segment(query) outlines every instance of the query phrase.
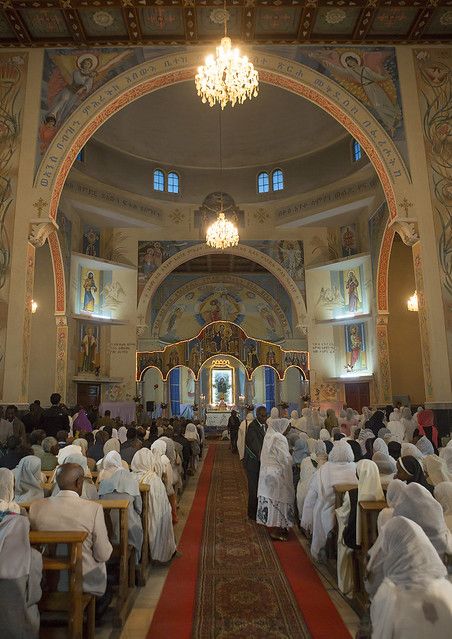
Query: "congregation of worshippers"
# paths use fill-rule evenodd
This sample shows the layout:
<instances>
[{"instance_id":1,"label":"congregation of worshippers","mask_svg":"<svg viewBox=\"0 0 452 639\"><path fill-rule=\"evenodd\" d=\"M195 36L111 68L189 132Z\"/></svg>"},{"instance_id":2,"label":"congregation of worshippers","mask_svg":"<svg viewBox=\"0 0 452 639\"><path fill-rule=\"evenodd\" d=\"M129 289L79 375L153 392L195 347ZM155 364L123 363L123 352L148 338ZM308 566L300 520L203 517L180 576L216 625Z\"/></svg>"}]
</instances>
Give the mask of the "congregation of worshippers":
<instances>
[{"instance_id":1,"label":"congregation of worshippers","mask_svg":"<svg viewBox=\"0 0 452 639\"><path fill-rule=\"evenodd\" d=\"M178 502L190 477L196 474L204 445L204 429L198 424L175 418L154 420L149 424L134 423L126 426L106 412L101 416L81 408L71 411L61 404L61 396L55 393L51 397L51 406L44 410L36 400L30 407L30 411L20 417L15 406L7 406L0 418L0 634L3 639L33 639L38 638L45 610L51 616L55 611L68 610L68 637L92 637L108 611L113 625L123 626L130 607L128 600L135 585L144 585L151 565L167 565L178 555L174 526L178 520Z\"/></svg>"},{"instance_id":2,"label":"congregation of worshippers","mask_svg":"<svg viewBox=\"0 0 452 639\"><path fill-rule=\"evenodd\" d=\"M448 569L452 555L452 442L448 437L441 438L435 423L433 411L420 407L412 414L411 408L398 405L379 410L364 407L361 414L346 406L338 415L334 410L321 411L306 406L300 415L294 410L288 419L283 410L272 408L269 418L265 407L257 408L255 417L251 412L240 425L229 429L232 452L237 451L244 464L248 481L248 518L267 527L270 536L278 543L290 539L289 530L295 527L309 546L312 562L324 564L333 577L338 589L362 618L358 636L376 639L450 638L452 634L452 589Z\"/></svg>"},{"instance_id":3,"label":"congregation of worshippers","mask_svg":"<svg viewBox=\"0 0 452 639\"><path fill-rule=\"evenodd\" d=\"M248 518L252 525L265 527L276 544L293 540L295 534L306 539L313 564L322 563L331 571L340 591L363 616L362 635L376 639L450 638L452 630L452 587L448 574L448 561L452 554L452 440L439 434L432 411L420 407L413 413L409 407L387 406L383 411L364 407L361 414L347 407L338 414L307 406L299 414L274 407L268 416L265 406L257 406L242 422L233 410L224 437L230 440L231 454L238 455L243 465L243 480L248 486ZM37 638L47 611L62 610L63 597L69 613L69 636L94 637L94 630L109 609L115 625L123 625L127 597L136 585L142 585L152 564L169 564L178 557L174 526L178 519L178 502L188 481L197 474L206 444L203 425L179 417L154 419L126 425L106 411L102 416L84 409L67 410L58 394L52 394L50 408L43 409L37 401L21 416L13 405L6 407L0 420L0 610L3 638ZM76 635L75 624L85 625L84 634Z\"/></svg>"}]
</instances>

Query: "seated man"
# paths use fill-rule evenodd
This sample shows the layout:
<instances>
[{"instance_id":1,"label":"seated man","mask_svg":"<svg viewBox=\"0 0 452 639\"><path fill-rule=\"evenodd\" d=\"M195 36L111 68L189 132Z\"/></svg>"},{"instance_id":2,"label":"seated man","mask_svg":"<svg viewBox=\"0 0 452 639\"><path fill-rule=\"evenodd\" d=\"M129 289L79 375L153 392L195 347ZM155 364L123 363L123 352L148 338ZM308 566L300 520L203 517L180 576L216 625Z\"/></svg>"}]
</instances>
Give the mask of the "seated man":
<instances>
[{"instance_id":1,"label":"seated man","mask_svg":"<svg viewBox=\"0 0 452 639\"><path fill-rule=\"evenodd\" d=\"M109 540L102 506L92 501L86 500L81 498L84 479L84 469L77 464L65 463L57 468L56 479L60 492L53 497L33 501L30 507L29 517L32 530L53 531L80 531L87 532L88 536L83 543L82 556L83 586L84 592L93 594L97 597L102 597L100 608L105 609L111 599L110 595L106 592L107 580L106 563L112 552L112 547ZM96 615L102 614L96 605Z\"/></svg>"},{"instance_id":2,"label":"seated man","mask_svg":"<svg viewBox=\"0 0 452 639\"><path fill-rule=\"evenodd\" d=\"M121 444L120 452L121 458L125 461L130 465L132 461L133 457L137 451L142 448L142 444L138 436L137 429L133 427L129 427L126 436L127 438L125 442Z\"/></svg>"}]
</instances>

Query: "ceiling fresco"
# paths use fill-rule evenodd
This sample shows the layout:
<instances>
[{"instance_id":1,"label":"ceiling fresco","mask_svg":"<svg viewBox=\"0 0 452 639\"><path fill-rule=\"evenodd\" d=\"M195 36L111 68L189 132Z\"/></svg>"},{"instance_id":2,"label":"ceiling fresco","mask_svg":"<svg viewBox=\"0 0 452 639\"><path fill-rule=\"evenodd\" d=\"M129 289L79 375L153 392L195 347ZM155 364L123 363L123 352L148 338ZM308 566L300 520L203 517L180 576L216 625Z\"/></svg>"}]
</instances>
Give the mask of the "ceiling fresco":
<instances>
[{"instance_id":1,"label":"ceiling fresco","mask_svg":"<svg viewBox=\"0 0 452 639\"><path fill-rule=\"evenodd\" d=\"M223 2L219 0L44 0L2 0L0 12L0 46L69 46L86 45L93 46L200 43L216 40L224 33L221 18ZM372 43L447 42L452 34L452 8L450 0L227 0L228 30L230 35L245 42L256 43Z\"/></svg>"}]
</instances>

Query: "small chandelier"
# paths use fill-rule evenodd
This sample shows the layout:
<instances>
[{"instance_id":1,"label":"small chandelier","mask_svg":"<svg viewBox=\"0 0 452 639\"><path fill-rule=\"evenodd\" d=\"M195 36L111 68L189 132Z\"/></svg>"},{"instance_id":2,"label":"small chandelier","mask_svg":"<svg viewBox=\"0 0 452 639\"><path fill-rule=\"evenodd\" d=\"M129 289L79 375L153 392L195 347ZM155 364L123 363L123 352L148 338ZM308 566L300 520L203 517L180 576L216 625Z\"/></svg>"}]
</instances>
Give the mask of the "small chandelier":
<instances>
[{"instance_id":1,"label":"small chandelier","mask_svg":"<svg viewBox=\"0 0 452 639\"><path fill-rule=\"evenodd\" d=\"M235 246L239 243L239 235L236 226L229 220L225 216L225 214L221 207L217 220L208 227L206 235L206 242L208 246L222 250Z\"/></svg>"},{"instance_id":2,"label":"small chandelier","mask_svg":"<svg viewBox=\"0 0 452 639\"><path fill-rule=\"evenodd\" d=\"M230 102L233 108L236 103L242 104L247 98L251 99L258 95L259 81L258 73L252 64L246 56L241 56L238 48L233 49L231 40L227 35L227 22L229 15L225 5L221 13L224 21L224 36L216 50L216 57L208 55L205 60L205 65L198 67L198 72L195 77L195 83L198 95L204 103L208 102L212 108L218 102L222 109Z\"/></svg>"},{"instance_id":3,"label":"small chandelier","mask_svg":"<svg viewBox=\"0 0 452 639\"><path fill-rule=\"evenodd\" d=\"M407 307L408 311L417 312L418 312L419 309L418 304L418 297L416 289L414 293L412 296L411 295L407 301Z\"/></svg>"}]
</instances>

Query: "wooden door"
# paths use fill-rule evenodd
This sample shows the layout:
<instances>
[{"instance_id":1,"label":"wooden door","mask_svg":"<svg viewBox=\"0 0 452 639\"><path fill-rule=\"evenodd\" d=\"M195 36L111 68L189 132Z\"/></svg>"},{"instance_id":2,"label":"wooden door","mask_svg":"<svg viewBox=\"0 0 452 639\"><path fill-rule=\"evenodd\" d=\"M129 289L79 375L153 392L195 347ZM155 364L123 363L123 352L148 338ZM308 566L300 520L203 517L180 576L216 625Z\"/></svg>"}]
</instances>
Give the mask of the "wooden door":
<instances>
[{"instance_id":1,"label":"wooden door","mask_svg":"<svg viewBox=\"0 0 452 639\"><path fill-rule=\"evenodd\" d=\"M347 406L357 410L360 414L363 406L369 406L370 400L369 382L345 382L345 397Z\"/></svg>"},{"instance_id":2,"label":"wooden door","mask_svg":"<svg viewBox=\"0 0 452 639\"><path fill-rule=\"evenodd\" d=\"M100 383L85 383L77 382L77 404L85 408L93 406L99 406L100 402L101 393L100 392Z\"/></svg>"}]
</instances>

